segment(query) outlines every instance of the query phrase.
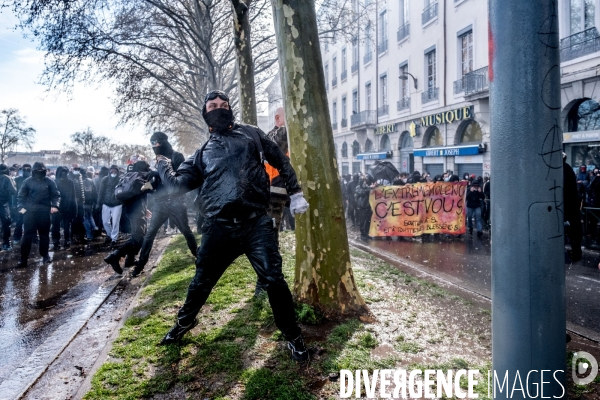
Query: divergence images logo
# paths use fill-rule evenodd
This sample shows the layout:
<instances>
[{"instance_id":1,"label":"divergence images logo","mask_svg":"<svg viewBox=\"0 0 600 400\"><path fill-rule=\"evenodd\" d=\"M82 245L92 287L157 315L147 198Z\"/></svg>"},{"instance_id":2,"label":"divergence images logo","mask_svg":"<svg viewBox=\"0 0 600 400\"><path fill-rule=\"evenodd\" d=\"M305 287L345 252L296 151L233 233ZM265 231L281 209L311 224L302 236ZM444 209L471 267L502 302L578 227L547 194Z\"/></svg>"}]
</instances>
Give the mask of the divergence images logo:
<instances>
[{"instance_id":1,"label":"divergence images logo","mask_svg":"<svg viewBox=\"0 0 600 400\"><path fill-rule=\"evenodd\" d=\"M595 379L598 374L598 362L591 354L581 351L574 354L572 361L572 375L574 383L580 385L586 385L590 383ZM587 376L583 378L578 377L578 375L583 375L587 373Z\"/></svg>"}]
</instances>

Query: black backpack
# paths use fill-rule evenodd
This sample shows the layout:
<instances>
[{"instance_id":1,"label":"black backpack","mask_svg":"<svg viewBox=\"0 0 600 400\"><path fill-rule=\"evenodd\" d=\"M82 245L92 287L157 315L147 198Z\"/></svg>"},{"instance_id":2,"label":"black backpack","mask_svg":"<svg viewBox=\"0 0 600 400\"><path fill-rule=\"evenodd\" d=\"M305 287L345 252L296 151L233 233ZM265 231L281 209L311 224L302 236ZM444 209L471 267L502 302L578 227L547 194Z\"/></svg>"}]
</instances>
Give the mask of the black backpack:
<instances>
[{"instance_id":1,"label":"black backpack","mask_svg":"<svg viewBox=\"0 0 600 400\"><path fill-rule=\"evenodd\" d=\"M131 201L143 194L141 188L148 180L149 173L145 172L128 172L122 176L119 181L115 188L115 197L120 201L124 203Z\"/></svg>"}]
</instances>

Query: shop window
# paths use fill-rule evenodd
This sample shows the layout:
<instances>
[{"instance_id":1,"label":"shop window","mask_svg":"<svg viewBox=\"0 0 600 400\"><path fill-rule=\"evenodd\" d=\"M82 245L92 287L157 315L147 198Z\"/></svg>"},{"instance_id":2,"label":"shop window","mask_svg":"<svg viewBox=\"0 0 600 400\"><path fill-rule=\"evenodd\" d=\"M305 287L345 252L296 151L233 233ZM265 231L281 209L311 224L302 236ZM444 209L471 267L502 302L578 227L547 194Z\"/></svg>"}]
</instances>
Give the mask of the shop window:
<instances>
[{"instance_id":1,"label":"shop window","mask_svg":"<svg viewBox=\"0 0 600 400\"><path fill-rule=\"evenodd\" d=\"M431 127L430 127L426 133L426 136L425 147L443 146L443 139L440 131L437 127L433 126Z\"/></svg>"},{"instance_id":2,"label":"shop window","mask_svg":"<svg viewBox=\"0 0 600 400\"><path fill-rule=\"evenodd\" d=\"M413 139L410 135L409 132L406 131L402 134L399 149L404 150L412 149L414 148L414 144Z\"/></svg>"},{"instance_id":3,"label":"shop window","mask_svg":"<svg viewBox=\"0 0 600 400\"><path fill-rule=\"evenodd\" d=\"M368 138L365 144L365 152L369 152L373 150L373 145L371 140L369 139Z\"/></svg>"},{"instance_id":4,"label":"shop window","mask_svg":"<svg viewBox=\"0 0 600 400\"><path fill-rule=\"evenodd\" d=\"M381 137L380 142L380 151L391 151L391 143L388 135L386 134L385 134Z\"/></svg>"},{"instance_id":5,"label":"shop window","mask_svg":"<svg viewBox=\"0 0 600 400\"><path fill-rule=\"evenodd\" d=\"M460 139L459 143L481 143L483 139L482 131L480 125L475 121L467 121L463 123L462 133L461 131L460 135Z\"/></svg>"},{"instance_id":6,"label":"shop window","mask_svg":"<svg viewBox=\"0 0 600 400\"><path fill-rule=\"evenodd\" d=\"M348 156L348 146L346 142L343 142L342 147L342 158L347 158Z\"/></svg>"},{"instance_id":7,"label":"shop window","mask_svg":"<svg viewBox=\"0 0 600 400\"><path fill-rule=\"evenodd\" d=\"M581 131L596 130L600 129L600 104L593 100L589 99L584 101L577 107L573 107L568 116L568 131Z\"/></svg>"},{"instance_id":8,"label":"shop window","mask_svg":"<svg viewBox=\"0 0 600 400\"><path fill-rule=\"evenodd\" d=\"M352 147L352 153L354 157L358 155L360 152L360 144L356 141L354 141Z\"/></svg>"}]
</instances>

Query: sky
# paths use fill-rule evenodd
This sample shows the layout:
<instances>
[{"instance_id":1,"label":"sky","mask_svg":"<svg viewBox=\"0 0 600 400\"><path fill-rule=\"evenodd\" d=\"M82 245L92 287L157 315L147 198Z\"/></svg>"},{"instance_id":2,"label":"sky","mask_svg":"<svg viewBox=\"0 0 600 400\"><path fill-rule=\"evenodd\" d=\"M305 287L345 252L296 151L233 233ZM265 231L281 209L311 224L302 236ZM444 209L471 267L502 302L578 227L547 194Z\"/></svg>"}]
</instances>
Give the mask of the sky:
<instances>
[{"instance_id":1,"label":"sky","mask_svg":"<svg viewBox=\"0 0 600 400\"><path fill-rule=\"evenodd\" d=\"M23 38L22 32L13 29L17 19L6 9L0 12L0 109L15 108L20 111L20 115L26 118L27 125L36 129L36 139L33 150L62 150L64 142L68 144L70 135L90 127L94 132L108 137L119 143L146 144L148 140L142 125L130 125L117 127L118 119L115 115L111 97L113 88L108 84L89 86L82 83L76 83L72 94L68 96L64 93L48 92L46 87L37 83L43 70L43 53L36 49L37 44Z\"/></svg>"}]
</instances>

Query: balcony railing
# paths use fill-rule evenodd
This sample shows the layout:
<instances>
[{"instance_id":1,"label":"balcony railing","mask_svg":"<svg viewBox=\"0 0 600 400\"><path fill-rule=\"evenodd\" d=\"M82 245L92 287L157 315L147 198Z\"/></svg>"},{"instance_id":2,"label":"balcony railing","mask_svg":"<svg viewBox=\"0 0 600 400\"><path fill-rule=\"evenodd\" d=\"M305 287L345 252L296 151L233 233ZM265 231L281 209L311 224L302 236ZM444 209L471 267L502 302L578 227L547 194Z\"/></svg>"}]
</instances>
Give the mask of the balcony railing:
<instances>
[{"instance_id":1,"label":"balcony railing","mask_svg":"<svg viewBox=\"0 0 600 400\"><path fill-rule=\"evenodd\" d=\"M364 64L367 64L371 62L372 60L372 52L370 51L364 55L363 61L364 59Z\"/></svg>"},{"instance_id":2,"label":"balcony railing","mask_svg":"<svg viewBox=\"0 0 600 400\"><path fill-rule=\"evenodd\" d=\"M386 52L388 49L388 40L386 39L379 43L377 47L378 54L382 54Z\"/></svg>"},{"instance_id":3,"label":"balcony railing","mask_svg":"<svg viewBox=\"0 0 600 400\"><path fill-rule=\"evenodd\" d=\"M332 87L336 87L337 85L337 77L334 77L332 80Z\"/></svg>"},{"instance_id":4,"label":"balcony railing","mask_svg":"<svg viewBox=\"0 0 600 400\"><path fill-rule=\"evenodd\" d=\"M468 73L464 75L462 79L460 79L454 82L454 94L459 94L464 92L466 96L473 94L483 92L489 88L488 68L487 66Z\"/></svg>"},{"instance_id":5,"label":"balcony railing","mask_svg":"<svg viewBox=\"0 0 600 400\"><path fill-rule=\"evenodd\" d=\"M346 128L348 124L348 122L346 118L342 118L341 122L341 126L342 128Z\"/></svg>"},{"instance_id":6,"label":"balcony railing","mask_svg":"<svg viewBox=\"0 0 600 400\"><path fill-rule=\"evenodd\" d=\"M595 52L600 51L600 36L596 27L593 27L560 40L560 54L561 62L567 61L590 54Z\"/></svg>"},{"instance_id":7,"label":"balcony railing","mask_svg":"<svg viewBox=\"0 0 600 400\"><path fill-rule=\"evenodd\" d=\"M403 98L397 102L397 111L400 111L405 110L410 108L410 97L407 97Z\"/></svg>"},{"instance_id":8,"label":"balcony railing","mask_svg":"<svg viewBox=\"0 0 600 400\"><path fill-rule=\"evenodd\" d=\"M426 90L422 93L422 104L425 104L434 101L438 99L438 88L436 87L434 88L430 88Z\"/></svg>"},{"instance_id":9,"label":"balcony railing","mask_svg":"<svg viewBox=\"0 0 600 400\"><path fill-rule=\"evenodd\" d=\"M397 41L399 42L403 40L409 36L410 26L410 24L408 23L403 24L398 30L397 35Z\"/></svg>"},{"instance_id":10,"label":"balcony railing","mask_svg":"<svg viewBox=\"0 0 600 400\"><path fill-rule=\"evenodd\" d=\"M389 105L386 104L378 108L377 112L378 114L378 116L385 116L389 114Z\"/></svg>"},{"instance_id":11,"label":"balcony railing","mask_svg":"<svg viewBox=\"0 0 600 400\"><path fill-rule=\"evenodd\" d=\"M346 80L347 78L347 70L343 70L345 71L342 71L341 76L341 80L342 82Z\"/></svg>"},{"instance_id":12,"label":"balcony railing","mask_svg":"<svg viewBox=\"0 0 600 400\"><path fill-rule=\"evenodd\" d=\"M351 128L356 128L362 126L375 126L377 119L376 111L372 110L366 110L351 116Z\"/></svg>"},{"instance_id":13,"label":"balcony railing","mask_svg":"<svg viewBox=\"0 0 600 400\"><path fill-rule=\"evenodd\" d=\"M429 7L425 8L422 14L422 23L423 25L437 17L438 13L438 2L431 4Z\"/></svg>"},{"instance_id":14,"label":"balcony railing","mask_svg":"<svg viewBox=\"0 0 600 400\"><path fill-rule=\"evenodd\" d=\"M338 127L338 126L337 122L333 123L332 124L332 129L333 131L337 131Z\"/></svg>"},{"instance_id":15,"label":"balcony railing","mask_svg":"<svg viewBox=\"0 0 600 400\"><path fill-rule=\"evenodd\" d=\"M358 61L354 63L351 66L351 73L353 74L357 72L359 68L359 63Z\"/></svg>"}]
</instances>

